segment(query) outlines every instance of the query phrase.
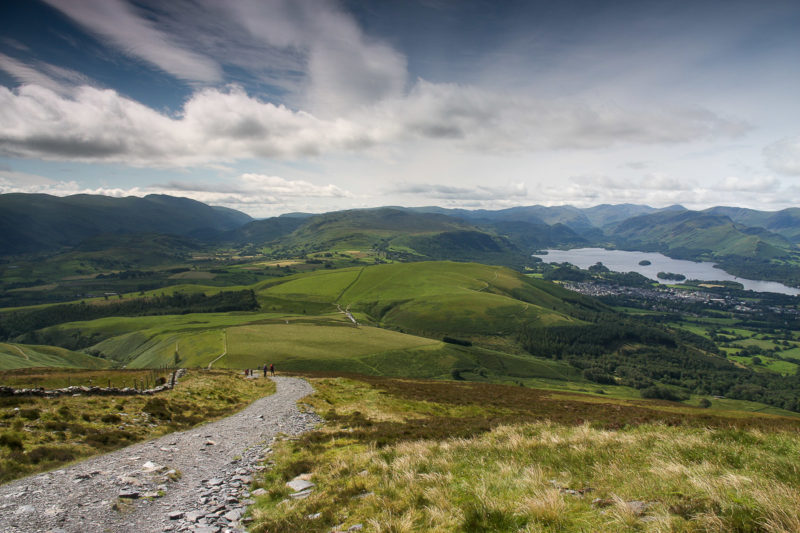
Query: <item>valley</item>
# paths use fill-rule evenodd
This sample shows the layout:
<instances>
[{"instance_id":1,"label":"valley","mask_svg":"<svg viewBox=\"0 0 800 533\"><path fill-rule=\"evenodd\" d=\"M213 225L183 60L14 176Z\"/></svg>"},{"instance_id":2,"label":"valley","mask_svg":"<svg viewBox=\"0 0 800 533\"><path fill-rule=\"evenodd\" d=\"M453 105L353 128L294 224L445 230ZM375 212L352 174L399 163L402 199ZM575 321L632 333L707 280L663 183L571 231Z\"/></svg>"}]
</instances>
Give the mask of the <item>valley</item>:
<instances>
[{"instance_id":1,"label":"valley","mask_svg":"<svg viewBox=\"0 0 800 533\"><path fill-rule=\"evenodd\" d=\"M0 320L0 381L16 387L128 380L136 373L189 368L188 378L156 403L134 396L127 400L0 398L0 458L5 481L229 414L270 390L270 380L248 379L247 372L273 363L279 374L303 375L318 391L307 400L327 422L300 440L277 445L277 464L254 483L266 490L251 509L251 530L296 529L325 530L347 521L424 524L443 519L444 531L471 526L505 531L537 523L574 531L573 515L603 531L649 519L679 528L698 523L697 508L725 524L757 524L765 516L785 525L773 507L785 501L774 496L737 514L726 510L733 500L698 490L680 498L659 489L699 477L687 458L718 445L715 481L745 471L766 483L784 483L776 467L755 472L725 459L734 453L759 453L759 459L780 466L792 452L782 448L767 457L752 442L777 446L800 428L800 314L795 295L747 291L737 281L713 279L657 280L632 272L615 272L600 261L580 268L567 262L546 263L530 254L545 247L607 243L614 237L566 215L589 217L581 211L536 209L537 222L514 220L520 212L467 214L387 208L247 222L238 228L188 236L141 234L91 236L75 246L3 257ZM446 492L478 473L465 466L473 454L499 451L507 437L517 442L515 457L554 439L581 446L600 441L611 443L625 457L612 465L602 454L568 457L561 448L548 447L540 475L516 480L549 502L524 509L509 506L498 478L481 489L494 498L492 508L480 507L471 491L452 497L453 504L428 506L438 518L411 511L411 503L427 497L384 475L379 450L404 458L409 445L425 456L435 449L461 447L438 462L423 461L416 468L455 472L448 484L432 484L429 490ZM671 458L686 474L669 480L658 474L637 487L626 482L644 462L655 461L646 443L662 440L685 443L686 455ZM344 515L334 509L344 496L326 482L334 462L349 472L369 472L351 490L366 495ZM283 482L307 472L320 487L311 498L276 507L287 495ZM580 466L585 460L620 469L620 476L598 477ZM590 488L601 503L589 505L582 495ZM664 269L657 261L647 260L637 268ZM792 261L793 244L780 261ZM607 508L617 519L601 519ZM322 516L314 526L306 516Z\"/></svg>"},{"instance_id":2,"label":"valley","mask_svg":"<svg viewBox=\"0 0 800 533\"><path fill-rule=\"evenodd\" d=\"M797 0L637 2L434 0L375 1L363 0L31 0L0 2L0 533L800 533L800 105L800 4Z\"/></svg>"},{"instance_id":3,"label":"valley","mask_svg":"<svg viewBox=\"0 0 800 533\"><path fill-rule=\"evenodd\" d=\"M767 236L768 228L745 230L719 209L696 213L678 207L656 210L642 206L600 206L590 209L533 206L496 211L472 211L431 208L383 208L250 220L231 211L215 211L211 219L206 205L167 197L148 197L131 202L85 196L66 199L30 197L44 209L53 202L85 206L78 224L67 219L44 218L38 224L77 224L71 234L87 237L71 247L39 237L37 255L6 255L1 266L5 310L0 308L0 335L5 343L2 369L42 365L147 368L178 366L250 369L271 362L288 371L337 371L386 376L479 381L636 397L646 393L692 402L711 395L728 399L765 402L765 409L797 410L796 365L797 306L794 297L742 291L730 283L688 281L663 286L635 273L613 273L601 263L584 269L540 262L532 245L567 246L582 243L646 244L642 232L649 227L654 238L681 225L712 240L725 227L725 243L764 238L786 252L764 255L764 247L724 244L703 254L724 260L735 252L743 260L784 261L793 254L792 234ZM157 221L178 209L182 213L169 223L184 235L139 234L120 226L120 234L98 233L97 216L145 208ZM743 332L738 344L724 343L724 325ZM16 210L27 200L22 194L0 197ZM741 344L748 338L768 338L788 344ZM652 260L633 269L665 268ZM769 217L736 217L764 225Z\"/></svg>"}]
</instances>

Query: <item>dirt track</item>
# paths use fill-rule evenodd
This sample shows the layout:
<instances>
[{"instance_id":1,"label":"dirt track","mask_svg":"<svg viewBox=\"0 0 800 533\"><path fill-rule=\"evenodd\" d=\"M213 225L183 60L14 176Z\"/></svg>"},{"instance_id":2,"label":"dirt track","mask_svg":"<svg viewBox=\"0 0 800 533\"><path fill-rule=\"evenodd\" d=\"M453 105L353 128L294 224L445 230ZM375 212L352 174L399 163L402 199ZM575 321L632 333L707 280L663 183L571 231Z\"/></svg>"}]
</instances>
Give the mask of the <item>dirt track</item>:
<instances>
[{"instance_id":1,"label":"dirt track","mask_svg":"<svg viewBox=\"0 0 800 533\"><path fill-rule=\"evenodd\" d=\"M313 391L305 379L276 377L276 394L258 400L242 411L227 418L183 432L170 434L155 440L130 446L112 453L92 458L69 467L15 481L0 487L0 531L7 533L38 532L114 533L169 531L237 531L241 527L237 519L225 520L225 506L237 515L246 504L248 481L257 461L266 453L271 439L279 433L296 434L312 428L320 419L312 413L301 413L296 402ZM119 498L126 493L138 493L136 498ZM236 496L237 491L243 495L243 501Z\"/></svg>"}]
</instances>

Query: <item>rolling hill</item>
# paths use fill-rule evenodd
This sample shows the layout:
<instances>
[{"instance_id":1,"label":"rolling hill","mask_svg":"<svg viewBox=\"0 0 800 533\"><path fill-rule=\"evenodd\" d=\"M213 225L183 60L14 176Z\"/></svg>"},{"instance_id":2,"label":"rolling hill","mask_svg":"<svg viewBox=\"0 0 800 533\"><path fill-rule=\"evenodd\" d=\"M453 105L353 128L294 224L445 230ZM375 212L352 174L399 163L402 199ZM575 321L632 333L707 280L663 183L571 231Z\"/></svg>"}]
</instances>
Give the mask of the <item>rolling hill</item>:
<instances>
[{"instance_id":1,"label":"rolling hill","mask_svg":"<svg viewBox=\"0 0 800 533\"><path fill-rule=\"evenodd\" d=\"M297 302L307 302L311 305L325 303L349 308L361 321L430 337L453 335L474 338L485 336L502 336L512 334L524 324L550 325L581 324L580 316L599 310L597 303L549 283L529 278L507 268L465 263L441 262L402 263L317 272L265 284L257 293L264 305L280 309L284 301L296 308Z\"/></svg>"},{"instance_id":2,"label":"rolling hill","mask_svg":"<svg viewBox=\"0 0 800 533\"><path fill-rule=\"evenodd\" d=\"M271 362L283 370L318 370L404 377L449 378L524 384L545 381L555 387L611 387L615 394L631 395L640 390L649 397L675 399L688 392L752 399L792 409L797 378L743 368L719 355L716 345L704 337L666 325L623 316L595 300L504 267L454 262L415 262L320 270L270 279L243 290L260 309L248 310L161 315L175 309L154 307L144 316L109 316L78 322L57 323L44 327L26 318L25 309L12 311L13 323L19 325L10 342L83 348L86 353L132 369L170 366L251 368ZM189 301L192 294L206 301L225 294L221 288L187 285L170 287L171 294L160 296L160 288L141 297ZM84 305L110 306L102 300ZM38 316L47 307L29 311ZM133 307L146 309L146 302ZM351 324L350 313L359 324Z\"/></svg>"},{"instance_id":3,"label":"rolling hill","mask_svg":"<svg viewBox=\"0 0 800 533\"><path fill-rule=\"evenodd\" d=\"M105 196L84 194L62 197L39 194L12 193L0 195L0 254L7 255L36 252L50 252L74 246L89 238L104 234L120 235L138 233L156 233L186 236L233 229L250 220L249 216L234 210L215 208L193 200L162 195L149 195L143 198L135 197L116 198Z\"/></svg>"},{"instance_id":4,"label":"rolling hill","mask_svg":"<svg viewBox=\"0 0 800 533\"><path fill-rule=\"evenodd\" d=\"M0 343L0 370L5 370L21 368L40 367L89 368L94 369L111 367L112 362L79 352L69 350L55 346L43 345L29 345L14 343Z\"/></svg>"},{"instance_id":5,"label":"rolling hill","mask_svg":"<svg viewBox=\"0 0 800 533\"><path fill-rule=\"evenodd\" d=\"M376 250L385 253L388 258L404 260L443 260L478 261L496 264L523 264L527 256L508 239L454 217L433 213L419 213L404 209L390 208L377 208L334 212L302 219L285 217L252 223L239 231L246 231L252 228L263 227L262 235L276 236L282 232L277 227L287 228L299 222L298 228L272 243L278 254L302 254L331 250Z\"/></svg>"},{"instance_id":6,"label":"rolling hill","mask_svg":"<svg viewBox=\"0 0 800 533\"><path fill-rule=\"evenodd\" d=\"M174 364L176 357L184 366L255 367L271 360L281 369L346 371L382 375L429 377L449 377L454 370L466 372L478 368L499 379L539 377L582 380L577 370L563 363L533 358L513 346L516 333L525 324L545 326L584 324L582 319L603 308L592 301L540 280L534 280L503 267L447 262L421 262L318 271L265 282L254 287L261 305L261 312L220 313L104 318L82 322L65 323L41 329L24 337L54 345L72 345L76 339L92 339L86 351L130 368L155 367ZM355 328L340 309L349 308L361 325ZM448 335L463 340L461 345L441 341ZM197 286L186 286L187 291L216 290ZM465 339L479 340L483 347L469 346Z\"/></svg>"},{"instance_id":7,"label":"rolling hill","mask_svg":"<svg viewBox=\"0 0 800 533\"><path fill-rule=\"evenodd\" d=\"M759 211L757 210L733 207L724 207L720 206L711 208L704 212L715 214L722 214L727 216L737 223L748 226L755 227L760 227L769 230L782 236L794 243L800 243L800 208L790 208L774 212Z\"/></svg>"},{"instance_id":8,"label":"rolling hill","mask_svg":"<svg viewBox=\"0 0 800 533\"><path fill-rule=\"evenodd\" d=\"M768 259L788 257L793 247L791 243L781 236L761 228L748 227L734 223L728 216L704 212L686 211L666 211L630 218L620 223L609 233L612 239L621 247L644 251L659 251L672 257L690 259L711 259L729 256Z\"/></svg>"}]
</instances>

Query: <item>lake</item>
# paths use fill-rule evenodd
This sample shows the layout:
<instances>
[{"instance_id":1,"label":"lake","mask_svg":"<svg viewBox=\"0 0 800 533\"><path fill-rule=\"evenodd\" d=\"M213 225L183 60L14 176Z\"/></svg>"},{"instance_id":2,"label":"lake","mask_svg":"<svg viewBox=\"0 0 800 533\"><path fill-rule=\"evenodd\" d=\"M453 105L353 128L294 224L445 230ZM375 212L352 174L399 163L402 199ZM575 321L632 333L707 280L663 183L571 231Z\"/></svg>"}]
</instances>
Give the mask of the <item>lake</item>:
<instances>
[{"instance_id":1,"label":"lake","mask_svg":"<svg viewBox=\"0 0 800 533\"><path fill-rule=\"evenodd\" d=\"M744 279L732 275L718 268L714 268L714 263L672 259L659 253L610 250L599 248L579 248L568 250L548 250L546 255L533 255L548 263L560 263L567 262L583 269L600 262L612 271L621 272L636 272L660 283L675 283L657 278L657 272L666 272L682 274L689 280L716 281L734 281L742 284L744 289L760 292L771 292L799 296L800 290L775 282ZM645 260L650 261L651 265L640 265L639 262Z\"/></svg>"}]
</instances>

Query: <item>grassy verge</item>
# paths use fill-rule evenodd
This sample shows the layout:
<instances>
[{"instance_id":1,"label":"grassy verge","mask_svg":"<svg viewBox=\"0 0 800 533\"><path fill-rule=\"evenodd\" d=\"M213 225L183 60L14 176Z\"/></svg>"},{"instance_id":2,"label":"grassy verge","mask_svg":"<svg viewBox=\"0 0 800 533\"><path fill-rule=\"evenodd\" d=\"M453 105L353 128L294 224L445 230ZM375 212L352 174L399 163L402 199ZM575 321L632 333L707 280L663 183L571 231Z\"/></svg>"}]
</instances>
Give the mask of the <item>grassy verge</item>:
<instances>
[{"instance_id":1,"label":"grassy verge","mask_svg":"<svg viewBox=\"0 0 800 533\"><path fill-rule=\"evenodd\" d=\"M238 372L216 371L189 371L173 390L153 396L70 396L51 399L39 398L0 398L0 482L6 482L26 475L59 467L69 462L190 427L228 415L241 409L256 399L275 391L272 381L261 379L248 379ZM105 374L103 379L111 379Z\"/></svg>"},{"instance_id":2,"label":"grassy verge","mask_svg":"<svg viewBox=\"0 0 800 533\"><path fill-rule=\"evenodd\" d=\"M653 531L784 532L800 530L800 471L795 460L800 450L800 422L788 418L705 411L663 402L588 399L516 387L358 377L313 379L317 393L308 400L329 422L324 428L295 440L284 441L273 458L278 466L257 483L268 491L253 508L253 531L328 531L362 524L365 531ZM317 486L307 499L293 500L284 482L306 472Z\"/></svg>"},{"instance_id":3,"label":"grassy verge","mask_svg":"<svg viewBox=\"0 0 800 533\"><path fill-rule=\"evenodd\" d=\"M86 370L36 367L5 371L0 371L0 385L16 388L36 388L55 389L76 386L151 388L162 380L166 381L170 378L172 371L167 369L135 370Z\"/></svg>"}]
</instances>

